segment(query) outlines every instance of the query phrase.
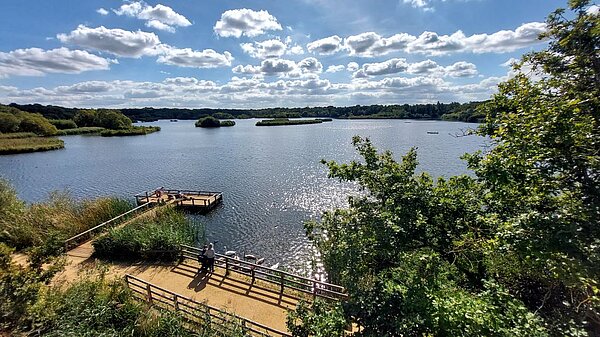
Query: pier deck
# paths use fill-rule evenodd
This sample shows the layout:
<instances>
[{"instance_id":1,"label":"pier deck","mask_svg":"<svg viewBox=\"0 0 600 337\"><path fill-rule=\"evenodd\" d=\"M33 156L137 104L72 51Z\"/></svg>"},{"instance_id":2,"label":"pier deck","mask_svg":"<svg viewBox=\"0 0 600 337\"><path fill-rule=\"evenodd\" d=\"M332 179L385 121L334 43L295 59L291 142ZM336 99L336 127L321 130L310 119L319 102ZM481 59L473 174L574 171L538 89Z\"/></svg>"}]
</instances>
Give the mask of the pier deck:
<instances>
[{"instance_id":1,"label":"pier deck","mask_svg":"<svg viewBox=\"0 0 600 337\"><path fill-rule=\"evenodd\" d=\"M222 202L222 192L195 191L191 190L177 190L160 188L153 191L148 191L135 195L136 201L138 205L149 203L155 204L159 203L161 204L173 201L176 206L203 212L208 212Z\"/></svg>"}]
</instances>

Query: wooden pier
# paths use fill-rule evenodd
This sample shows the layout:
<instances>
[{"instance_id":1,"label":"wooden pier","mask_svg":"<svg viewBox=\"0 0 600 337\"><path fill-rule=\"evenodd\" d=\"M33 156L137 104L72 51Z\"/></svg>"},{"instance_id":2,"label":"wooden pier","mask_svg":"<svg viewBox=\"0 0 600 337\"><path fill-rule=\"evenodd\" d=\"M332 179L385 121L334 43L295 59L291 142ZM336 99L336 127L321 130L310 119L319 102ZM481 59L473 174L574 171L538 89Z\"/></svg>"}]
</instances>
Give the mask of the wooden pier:
<instances>
[{"instance_id":1,"label":"wooden pier","mask_svg":"<svg viewBox=\"0 0 600 337\"><path fill-rule=\"evenodd\" d=\"M222 202L222 193L220 192L197 191L191 190L178 190L161 188L152 191L148 191L135 195L136 201L138 205L148 204L161 204L169 202L173 202L176 206L199 212L208 212Z\"/></svg>"}]
</instances>

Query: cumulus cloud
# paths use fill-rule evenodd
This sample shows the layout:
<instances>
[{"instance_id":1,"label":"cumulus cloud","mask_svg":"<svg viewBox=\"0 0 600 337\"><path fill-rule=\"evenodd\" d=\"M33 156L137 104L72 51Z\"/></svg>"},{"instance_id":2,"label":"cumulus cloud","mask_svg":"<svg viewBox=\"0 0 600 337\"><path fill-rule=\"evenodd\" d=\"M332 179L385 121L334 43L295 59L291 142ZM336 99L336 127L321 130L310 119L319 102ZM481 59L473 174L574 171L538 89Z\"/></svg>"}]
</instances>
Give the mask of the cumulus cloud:
<instances>
[{"instance_id":1,"label":"cumulus cloud","mask_svg":"<svg viewBox=\"0 0 600 337\"><path fill-rule=\"evenodd\" d=\"M19 49L6 53L0 51L0 78L11 76L40 76L49 73L64 73L77 74L85 71L98 70L105 70L109 69L110 61L104 58L79 50L71 50L63 47L51 50L45 50L38 48Z\"/></svg>"},{"instance_id":2,"label":"cumulus cloud","mask_svg":"<svg viewBox=\"0 0 600 337\"><path fill-rule=\"evenodd\" d=\"M190 26L192 23L184 16L176 12L170 7L158 3L156 6L150 6L142 1L138 1L124 4L118 9L113 10L115 14L138 18L146 21L146 26L153 28L170 32L175 32L174 26L185 27Z\"/></svg>"},{"instance_id":3,"label":"cumulus cloud","mask_svg":"<svg viewBox=\"0 0 600 337\"><path fill-rule=\"evenodd\" d=\"M331 54L345 49L351 56L368 57L376 57L395 52L400 52L412 54L422 54L436 56L457 53L501 53L512 52L518 49L534 45L541 42L537 37L546 30L546 24L539 22L532 22L523 24L514 30L504 30L489 34L475 34L467 37L461 30L449 35L440 35L435 32L425 31L417 37L406 33L400 33L388 37L384 37L374 32L367 32L346 37L342 40L338 35L311 42L306 46L309 51L322 54Z\"/></svg>"},{"instance_id":4,"label":"cumulus cloud","mask_svg":"<svg viewBox=\"0 0 600 337\"><path fill-rule=\"evenodd\" d=\"M219 36L224 37L234 37L238 38L244 35L249 37L253 37L264 34L267 31L282 30L282 28L275 17L265 10L257 11L245 8L241 9L228 10L221 14L221 19L216 22L213 28L214 32Z\"/></svg>"},{"instance_id":5,"label":"cumulus cloud","mask_svg":"<svg viewBox=\"0 0 600 337\"><path fill-rule=\"evenodd\" d=\"M378 63L366 63L352 75L355 78L364 78L383 75L387 75L401 73L405 73L415 75L430 75L438 77L472 77L478 74L477 68L474 64L464 61L460 61L446 67L438 65L435 61L429 60L413 63L409 63L403 58L394 58Z\"/></svg>"},{"instance_id":6,"label":"cumulus cloud","mask_svg":"<svg viewBox=\"0 0 600 337\"><path fill-rule=\"evenodd\" d=\"M96 10L97 13L104 16L109 14L109 11L103 8L100 8Z\"/></svg>"},{"instance_id":7,"label":"cumulus cloud","mask_svg":"<svg viewBox=\"0 0 600 337\"><path fill-rule=\"evenodd\" d=\"M57 37L61 42L65 43L93 49L124 57L138 58L145 55L155 55L160 52L157 49L160 44L160 40L156 34L142 31L128 31L120 29L109 29L102 26L95 28L91 28L84 25L80 25L68 34L58 34Z\"/></svg>"},{"instance_id":8,"label":"cumulus cloud","mask_svg":"<svg viewBox=\"0 0 600 337\"><path fill-rule=\"evenodd\" d=\"M352 72L358 70L359 68L359 64L356 62L349 62L347 65L347 70Z\"/></svg>"},{"instance_id":9,"label":"cumulus cloud","mask_svg":"<svg viewBox=\"0 0 600 337\"><path fill-rule=\"evenodd\" d=\"M322 54L325 55L329 55L337 52L341 50L343 45L342 44L342 38L336 35L314 41L306 45L309 52Z\"/></svg>"},{"instance_id":10,"label":"cumulus cloud","mask_svg":"<svg viewBox=\"0 0 600 337\"><path fill-rule=\"evenodd\" d=\"M219 53L211 49L207 49L200 51L193 50L189 48L180 49L176 48L167 48L164 53L157 60L157 62L182 67L205 68L210 68L230 66L233 59L234 59L230 53L226 51L222 54Z\"/></svg>"},{"instance_id":11,"label":"cumulus cloud","mask_svg":"<svg viewBox=\"0 0 600 337\"><path fill-rule=\"evenodd\" d=\"M256 66L252 65L238 65L232 69L233 73L269 76L279 75L277 76L298 77L308 74L312 74L321 73L323 68L322 64L317 59L310 57L302 60L297 63L291 60L281 59L278 58L274 59L267 59L262 61L261 64Z\"/></svg>"},{"instance_id":12,"label":"cumulus cloud","mask_svg":"<svg viewBox=\"0 0 600 337\"><path fill-rule=\"evenodd\" d=\"M346 66L342 65L332 65L328 67L326 71L328 73L333 73L343 71L346 69Z\"/></svg>"},{"instance_id":13,"label":"cumulus cloud","mask_svg":"<svg viewBox=\"0 0 600 337\"><path fill-rule=\"evenodd\" d=\"M272 39L260 42L248 43L244 43L240 44L243 51L251 56L251 57L260 59L280 57L286 53L287 45L283 42L278 39Z\"/></svg>"},{"instance_id":14,"label":"cumulus cloud","mask_svg":"<svg viewBox=\"0 0 600 337\"><path fill-rule=\"evenodd\" d=\"M287 54L296 55L300 55L304 54L304 49L300 46L296 44L287 51Z\"/></svg>"}]
</instances>

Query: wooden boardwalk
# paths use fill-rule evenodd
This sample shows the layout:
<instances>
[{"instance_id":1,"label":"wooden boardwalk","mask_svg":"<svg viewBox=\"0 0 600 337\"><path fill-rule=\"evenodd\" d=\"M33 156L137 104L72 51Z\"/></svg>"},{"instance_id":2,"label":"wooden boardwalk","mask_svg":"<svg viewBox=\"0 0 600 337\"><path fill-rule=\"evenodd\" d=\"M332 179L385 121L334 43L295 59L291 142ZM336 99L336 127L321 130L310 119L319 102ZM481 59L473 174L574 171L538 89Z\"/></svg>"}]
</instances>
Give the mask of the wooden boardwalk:
<instances>
[{"instance_id":1,"label":"wooden boardwalk","mask_svg":"<svg viewBox=\"0 0 600 337\"><path fill-rule=\"evenodd\" d=\"M147 203L152 204L161 204L167 202L174 201L176 206L198 211L203 212L208 212L214 208L222 202L222 192L195 191L191 190L177 190L160 188L153 191L148 191L135 195L136 201L139 206Z\"/></svg>"}]
</instances>

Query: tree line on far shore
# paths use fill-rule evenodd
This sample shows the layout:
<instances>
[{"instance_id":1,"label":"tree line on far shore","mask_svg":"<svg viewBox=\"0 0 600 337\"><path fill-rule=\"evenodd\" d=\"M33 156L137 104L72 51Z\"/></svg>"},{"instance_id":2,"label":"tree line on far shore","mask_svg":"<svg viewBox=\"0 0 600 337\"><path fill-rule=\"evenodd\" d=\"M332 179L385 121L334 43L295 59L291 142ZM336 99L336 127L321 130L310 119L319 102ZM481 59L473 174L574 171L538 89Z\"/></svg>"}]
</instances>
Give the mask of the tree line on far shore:
<instances>
[{"instance_id":1,"label":"tree line on far shore","mask_svg":"<svg viewBox=\"0 0 600 337\"><path fill-rule=\"evenodd\" d=\"M470 122L480 122L485 117L475 108L483 102L456 103L438 103L432 104L373 105L365 106L358 105L343 107L328 106L321 107L277 108L255 109L218 109L202 108L192 109L170 108L140 108L110 109L122 114L135 121L154 121L160 119L175 119L196 120L209 116L219 119L272 118L326 117L348 119L372 118L391 119L419 119L448 120ZM48 105L33 104L21 105L13 103L9 106L28 112L41 114L50 119L74 119L79 112L89 110Z\"/></svg>"}]
</instances>

